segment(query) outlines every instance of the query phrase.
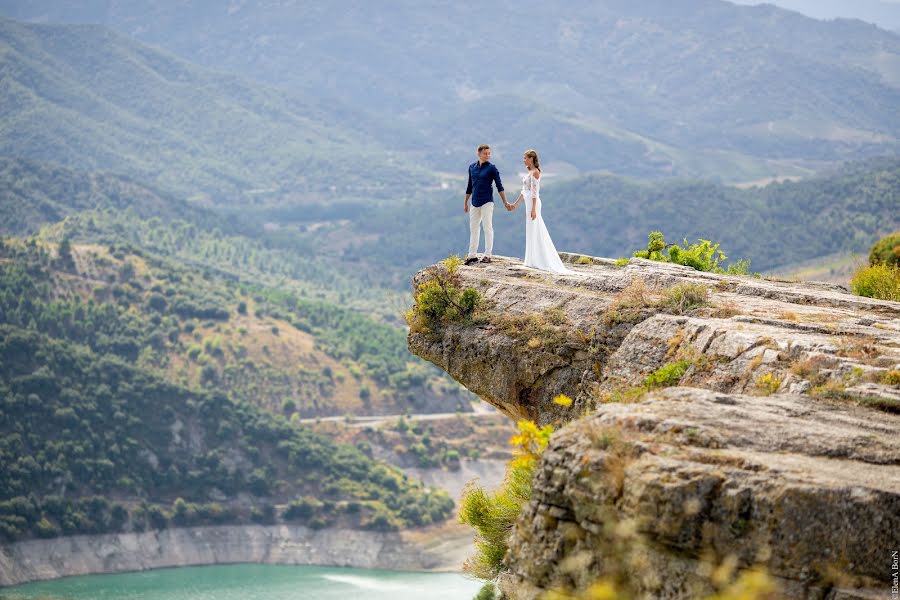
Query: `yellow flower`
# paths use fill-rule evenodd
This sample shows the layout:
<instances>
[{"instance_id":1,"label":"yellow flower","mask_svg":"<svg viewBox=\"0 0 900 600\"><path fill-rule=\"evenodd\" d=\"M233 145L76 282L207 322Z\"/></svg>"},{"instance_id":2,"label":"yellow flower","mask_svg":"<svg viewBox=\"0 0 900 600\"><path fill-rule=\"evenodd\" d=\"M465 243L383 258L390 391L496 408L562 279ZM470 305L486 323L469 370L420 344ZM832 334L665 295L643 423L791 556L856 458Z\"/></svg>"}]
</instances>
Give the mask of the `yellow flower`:
<instances>
[{"instance_id":1,"label":"yellow flower","mask_svg":"<svg viewBox=\"0 0 900 600\"><path fill-rule=\"evenodd\" d=\"M553 403L565 407L569 407L574 402L571 398L563 394L560 394L553 398Z\"/></svg>"}]
</instances>

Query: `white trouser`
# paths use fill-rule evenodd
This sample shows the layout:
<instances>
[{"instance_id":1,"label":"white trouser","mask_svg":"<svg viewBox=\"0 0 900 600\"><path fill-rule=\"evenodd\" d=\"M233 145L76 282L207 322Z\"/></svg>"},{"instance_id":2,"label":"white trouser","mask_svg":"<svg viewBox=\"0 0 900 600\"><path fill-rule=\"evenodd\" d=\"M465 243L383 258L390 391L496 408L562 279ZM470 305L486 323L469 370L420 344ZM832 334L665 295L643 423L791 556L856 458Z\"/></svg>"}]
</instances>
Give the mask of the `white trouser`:
<instances>
[{"instance_id":1,"label":"white trouser","mask_svg":"<svg viewBox=\"0 0 900 600\"><path fill-rule=\"evenodd\" d=\"M469 245L468 256L476 256L480 238L480 231L479 226L483 225L485 236L485 256L492 256L493 238L493 233L492 218L494 206L494 202L489 202L479 207L471 207L469 211L470 223L470 241Z\"/></svg>"}]
</instances>

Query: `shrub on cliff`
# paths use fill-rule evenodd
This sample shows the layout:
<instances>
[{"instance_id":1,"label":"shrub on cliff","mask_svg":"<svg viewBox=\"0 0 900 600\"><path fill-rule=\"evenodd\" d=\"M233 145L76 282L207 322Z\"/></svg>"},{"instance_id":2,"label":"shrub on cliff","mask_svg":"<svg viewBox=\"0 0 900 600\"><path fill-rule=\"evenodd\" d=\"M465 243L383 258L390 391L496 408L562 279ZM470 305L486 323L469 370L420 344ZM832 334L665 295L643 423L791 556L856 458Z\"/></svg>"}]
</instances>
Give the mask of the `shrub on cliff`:
<instances>
[{"instance_id":1,"label":"shrub on cliff","mask_svg":"<svg viewBox=\"0 0 900 600\"><path fill-rule=\"evenodd\" d=\"M900 230L878 240L872 247L869 254L869 265L873 266L880 264L900 266Z\"/></svg>"},{"instance_id":2,"label":"shrub on cliff","mask_svg":"<svg viewBox=\"0 0 900 600\"><path fill-rule=\"evenodd\" d=\"M414 306L406 313L406 320L413 332L429 331L441 324L464 320L472 316L482 300L478 291L472 288L462 289L458 272L461 261L456 254L425 270L425 278L415 287Z\"/></svg>"},{"instance_id":3,"label":"shrub on cliff","mask_svg":"<svg viewBox=\"0 0 900 600\"><path fill-rule=\"evenodd\" d=\"M492 493L473 482L466 487L461 500L460 521L473 527L476 533L475 544L477 552L464 563L464 571L484 580L492 580L501 572L503 559L508 547L508 536L523 506L531 497L532 481L538 458L546 447L554 428L549 425L539 428L533 421L521 420L518 424L520 432L509 440L516 448L516 457L509 463L503 485Z\"/></svg>"},{"instance_id":4,"label":"shrub on cliff","mask_svg":"<svg viewBox=\"0 0 900 600\"><path fill-rule=\"evenodd\" d=\"M900 301L900 265L879 264L868 266L863 266L856 271L850 280L850 287L854 294L865 297L888 300Z\"/></svg>"},{"instance_id":5,"label":"shrub on cliff","mask_svg":"<svg viewBox=\"0 0 900 600\"><path fill-rule=\"evenodd\" d=\"M750 274L749 269L750 261L741 259L730 265L726 269L722 266L727 259L726 255L719 249L720 243L713 243L709 240L699 239L697 243L689 244L686 238L683 242L683 246L672 244L667 247L663 233L659 231L650 232L647 249L635 251L632 256L663 262L668 262L691 267L700 271L745 275Z\"/></svg>"}]
</instances>

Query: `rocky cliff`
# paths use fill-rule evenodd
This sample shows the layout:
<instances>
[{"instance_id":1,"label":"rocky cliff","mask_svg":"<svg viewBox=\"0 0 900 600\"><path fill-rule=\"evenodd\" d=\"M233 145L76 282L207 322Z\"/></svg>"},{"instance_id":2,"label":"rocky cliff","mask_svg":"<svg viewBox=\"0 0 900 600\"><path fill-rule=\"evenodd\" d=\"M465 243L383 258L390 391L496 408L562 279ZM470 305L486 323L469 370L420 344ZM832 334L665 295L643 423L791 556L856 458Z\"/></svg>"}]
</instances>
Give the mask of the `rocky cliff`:
<instances>
[{"instance_id":1,"label":"rocky cliff","mask_svg":"<svg viewBox=\"0 0 900 600\"><path fill-rule=\"evenodd\" d=\"M507 415L561 426L542 457L531 497L512 532L501 585L508 597L532 599L549 589L577 589L602 576L617 572L648 598L691 598L710 591L710 569L721 564L765 568L788 598L884 598L893 581L892 555L900 546L900 303L859 298L837 285L781 281L698 272L687 267L634 259L623 265L607 259L566 256L576 274L560 276L524 268L519 261L505 259L458 269L461 286L476 288L485 300L475 318L409 333L409 349L438 366ZM569 407L552 402L560 392L575 399Z\"/></svg>"}]
</instances>

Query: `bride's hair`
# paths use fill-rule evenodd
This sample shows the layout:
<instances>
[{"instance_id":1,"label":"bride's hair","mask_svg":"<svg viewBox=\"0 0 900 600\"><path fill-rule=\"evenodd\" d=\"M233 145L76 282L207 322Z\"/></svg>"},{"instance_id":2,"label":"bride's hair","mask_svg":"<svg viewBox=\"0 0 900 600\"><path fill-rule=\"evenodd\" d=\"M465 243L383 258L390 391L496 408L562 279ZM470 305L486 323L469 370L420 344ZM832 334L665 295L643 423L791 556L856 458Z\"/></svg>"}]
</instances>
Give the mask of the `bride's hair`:
<instances>
[{"instance_id":1,"label":"bride's hair","mask_svg":"<svg viewBox=\"0 0 900 600\"><path fill-rule=\"evenodd\" d=\"M525 151L524 156L532 158L534 167L541 171L539 163L539 159L538 154L534 149L530 149Z\"/></svg>"}]
</instances>

